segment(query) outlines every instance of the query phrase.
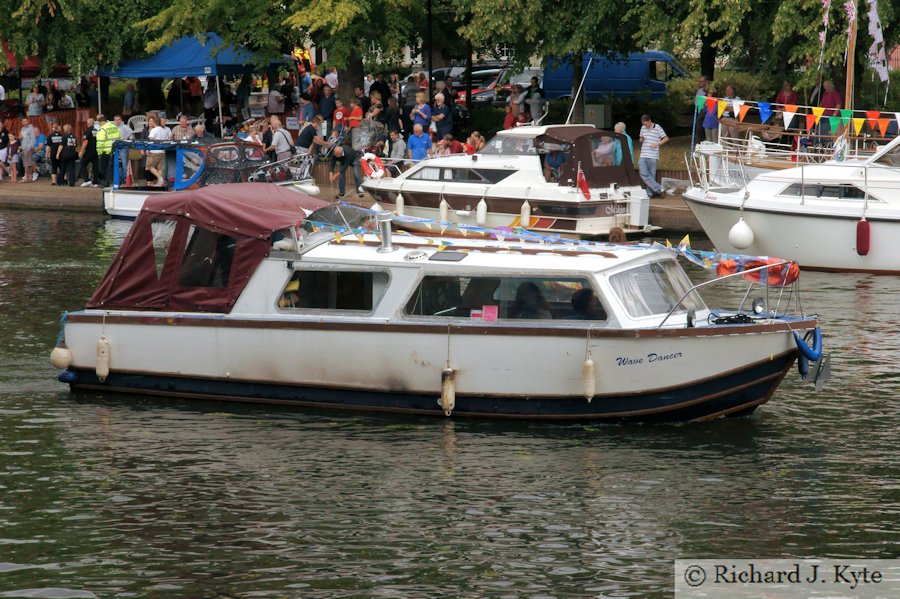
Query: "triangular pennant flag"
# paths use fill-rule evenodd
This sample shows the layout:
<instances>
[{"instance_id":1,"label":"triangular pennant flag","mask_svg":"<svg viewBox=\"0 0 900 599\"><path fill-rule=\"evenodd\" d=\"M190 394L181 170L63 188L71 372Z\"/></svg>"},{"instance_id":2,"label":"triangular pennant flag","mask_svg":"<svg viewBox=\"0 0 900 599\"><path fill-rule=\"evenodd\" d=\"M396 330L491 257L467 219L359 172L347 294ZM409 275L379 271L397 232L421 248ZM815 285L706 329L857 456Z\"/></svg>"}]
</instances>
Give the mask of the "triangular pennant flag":
<instances>
[{"instance_id":1,"label":"triangular pennant flag","mask_svg":"<svg viewBox=\"0 0 900 599\"><path fill-rule=\"evenodd\" d=\"M696 110L699 112L700 111L704 108L706 100L706 96L702 95L697 95L695 99L696 106Z\"/></svg>"},{"instance_id":2,"label":"triangular pennant flag","mask_svg":"<svg viewBox=\"0 0 900 599\"><path fill-rule=\"evenodd\" d=\"M765 123L771 117L772 113L771 107L771 103L767 102L759 102L758 107L760 114L761 123Z\"/></svg>"},{"instance_id":3,"label":"triangular pennant flag","mask_svg":"<svg viewBox=\"0 0 900 599\"><path fill-rule=\"evenodd\" d=\"M741 107L744 105L744 100L736 99L734 99L731 101L733 109L733 114L738 115L740 112Z\"/></svg>"},{"instance_id":4,"label":"triangular pennant flag","mask_svg":"<svg viewBox=\"0 0 900 599\"><path fill-rule=\"evenodd\" d=\"M816 123L816 116L813 114L807 114L806 116L805 114L806 122L806 129L808 130L812 130Z\"/></svg>"},{"instance_id":5,"label":"triangular pennant flag","mask_svg":"<svg viewBox=\"0 0 900 599\"><path fill-rule=\"evenodd\" d=\"M880 116L880 111L872 110L868 110L870 111L866 111L866 117L868 120L870 126L873 130L876 129L877 120Z\"/></svg>"},{"instance_id":6,"label":"triangular pennant flag","mask_svg":"<svg viewBox=\"0 0 900 599\"><path fill-rule=\"evenodd\" d=\"M786 129L790 127L791 122L796 115L796 110L790 111L788 110L789 106L787 104L782 114L784 122L784 128ZM790 108L796 109L796 106L790 106Z\"/></svg>"},{"instance_id":7,"label":"triangular pennant flag","mask_svg":"<svg viewBox=\"0 0 900 599\"><path fill-rule=\"evenodd\" d=\"M865 122L865 118L853 118L852 120L854 128L855 134L859 135L863 127Z\"/></svg>"},{"instance_id":8,"label":"triangular pennant flag","mask_svg":"<svg viewBox=\"0 0 900 599\"><path fill-rule=\"evenodd\" d=\"M712 113L716 110L717 102L718 104L718 99L714 97L707 97L705 104L708 112Z\"/></svg>"},{"instance_id":9,"label":"triangular pennant flag","mask_svg":"<svg viewBox=\"0 0 900 599\"><path fill-rule=\"evenodd\" d=\"M785 104L784 107L784 111L794 113L798 112L798 108L799 109L798 105L789 104Z\"/></svg>"},{"instance_id":10,"label":"triangular pennant flag","mask_svg":"<svg viewBox=\"0 0 900 599\"><path fill-rule=\"evenodd\" d=\"M746 115L749 111L751 106L742 104L743 105L740 106L739 119L742 123Z\"/></svg>"},{"instance_id":11,"label":"triangular pennant flag","mask_svg":"<svg viewBox=\"0 0 900 599\"><path fill-rule=\"evenodd\" d=\"M840 124L841 118L838 116L830 116L828 117L830 129L832 135L836 135L839 127L841 123Z\"/></svg>"},{"instance_id":12,"label":"triangular pennant flag","mask_svg":"<svg viewBox=\"0 0 900 599\"><path fill-rule=\"evenodd\" d=\"M841 124L848 125L852 116L852 109L840 109L841 120Z\"/></svg>"},{"instance_id":13,"label":"triangular pennant flag","mask_svg":"<svg viewBox=\"0 0 900 599\"><path fill-rule=\"evenodd\" d=\"M818 124L823 114L824 114L825 108L821 107L812 107L812 112L815 117L815 123Z\"/></svg>"},{"instance_id":14,"label":"triangular pennant flag","mask_svg":"<svg viewBox=\"0 0 900 599\"><path fill-rule=\"evenodd\" d=\"M879 131L882 137L886 137L887 130L891 119L885 118L878 118L878 125Z\"/></svg>"},{"instance_id":15,"label":"triangular pennant flag","mask_svg":"<svg viewBox=\"0 0 900 599\"><path fill-rule=\"evenodd\" d=\"M728 105L728 102L724 100L720 100L718 101L717 112L717 117L721 118L724 112Z\"/></svg>"},{"instance_id":16,"label":"triangular pennant flag","mask_svg":"<svg viewBox=\"0 0 900 599\"><path fill-rule=\"evenodd\" d=\"M898 113L894 113L896 119L898 124L898 128L900 128L900 112L896 112Z\"/></svg>"}]
</instances>

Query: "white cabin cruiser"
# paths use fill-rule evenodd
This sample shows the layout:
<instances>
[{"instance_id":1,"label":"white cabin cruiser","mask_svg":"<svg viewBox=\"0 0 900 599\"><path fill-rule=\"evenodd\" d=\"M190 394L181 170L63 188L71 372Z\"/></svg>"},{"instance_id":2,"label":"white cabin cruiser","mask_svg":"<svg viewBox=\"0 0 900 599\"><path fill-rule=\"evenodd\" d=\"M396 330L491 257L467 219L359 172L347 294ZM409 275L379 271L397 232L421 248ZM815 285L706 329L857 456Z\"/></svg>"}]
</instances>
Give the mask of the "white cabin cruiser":
<instances>
[{"instance_id":1,"label":"white cabin cruiser","mask_svg":"<svg viewBox=\"0 0 900 599\"><path fill-rule=\"evenodd\" d=\"M701 171L699 182L684 194L685 201L719 251L781 256L798 262L803 269L900 275L900 138L896 138L869 158L801 165L793 168L759 174L740 186L719 186Z\"/></svg>"},{"instance_id":2,"label":"white cabin cruiser","mask_svg":"<svg viewBox=\"0 0 900 599\"><path fill-rule=\"evenodd\" d=\"M275 163L270 162L260 146L240 139L213 139L204 141L162 142L144 140L116 141L113 152L136 151L161 151L165 153L167 179L165 188L142 184L129 172L127 176L123 176L120 160L114 160L112 181L119 182L103 190L104 210L114 218L132 220L137 217L144 202L148 197L215 184L255 181L271 181L309 195L318 195L320 191L311 174L311 166L315 156L308 155L296 155L287 160Z\"/></svg>"},{"instance_id":3,"label":"white cabin cruiser","mask_svg":"<svg viewBox=\"0 0 900 599\"><path fill-rule=\"evenodd\" d=\"M434 415L583 420L700 420L747 413L769 400L799 354L811 351L796 335L815 331L819 358L822 342L816 317L785 314L796 288L770 289L770 310L718 312L707 307L672 252L660 248L579 242L547 244L482 239L436 238L390 232L390 213L379 213L379 230L369 229L371 211L333 204L302 217L316 199L300 202L297 194L271 185L251 183L217 186L149 199L86 309L67 314L52 360L72 389Z\"/></svg>"},{"instance_id":4,"label":"white cabin cruiser","mask_svg":"<svg viewBox=\"0 0 900 599\"><path fill-rule=\"evenodd\" d=\"M650 198L640 183L625 137L617 133L597 130L592 125L550 125L546 126L524 126L499 132L483 149L472 155L459 154L423 160L396 177L366 178L362 187L375 198L379 207L401 214L449 223L446 229L453 234L453 223L489 227L522 227L534 231L559 233L577 237L607 235L611 228L620 227L628 234L643 234L653 229L648 223ZM565 161L558 169L556 180L547 180L544 175L545 161L550 152L561 154ZM579 171L585 179L584 190L578 187Z\"/></svg>"}]
</instances>

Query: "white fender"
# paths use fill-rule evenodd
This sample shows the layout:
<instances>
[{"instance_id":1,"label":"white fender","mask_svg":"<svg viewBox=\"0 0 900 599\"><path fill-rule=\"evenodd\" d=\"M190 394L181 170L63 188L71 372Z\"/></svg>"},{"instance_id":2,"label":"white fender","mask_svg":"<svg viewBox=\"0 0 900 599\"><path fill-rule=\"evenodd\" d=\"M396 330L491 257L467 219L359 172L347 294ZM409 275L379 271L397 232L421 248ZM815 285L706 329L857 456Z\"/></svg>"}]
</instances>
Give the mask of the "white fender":
<instances>
[{"instance_id":1,"label":"white fender","mask_svg":"<svg viewBox=\"0 0 900 599\"><path fill-rule=\"evenodd\" d=\"M477 225L482 226L486 225L487 215L487 207L484 197L479 202L476 207L476 216L475 220Z\"/></svg>"},{"instance_id":2,"label":"white fender","mask_svg":"<svg viewBox=\"0 0 900 599\"><path fill-rule=\"evenodd\" d=\"M110 371L110 364L111 344L104 334L101 336L96 345L96 373L98 378L101 383L105 381Z\"/></svg>"},{"instance_id":3,"label":"white fender","mask_svg":"<svg viewBox=\"0 0 900 599\"><path fill-rule=\"evenodd\" d=\"M376 201L369 209L375 212L380 212L384 211L383 207Z\"/></svg>"},{"instance_id":4,"label":"white fender","mask_svg":"<svg viewBox=\"0 0 900 599\"><path fill-rule=\"evenodd\" d=\"M439 205L440 213L440 222L449 222L449 217L450 207L446 200L442 198Z\"/></svg>"},{"instance_id":5,"label":"white fender","mask_svg":"<svg viewBox=\"0 0 900 599\"><path fill-rule=\"evenodd\" d=\"M51 363L55 368L62 369L66 369L72 364L72 355L70 350L66 346L64 342L61 345L54 348L51 353L50 359Z\"/></svg>"},{"instance_id":6,"label":"white fender","mask_svg":"<svg viewBox=\"0 0 900 599\"><path fill-rule=\"evenodd\" d=\"M440 405L446 416L450 416L455 406L455 371L448 367L443 369L441 377L441 392Z\"/></svg>"},{"instance_id":7,"label":"white fender","mask_svg":"<svg viewBox=\"0 0 900 599\"><path fill-rule=\"evenodd\" d=\"M590 404L590 402L596 394L596 383L595 364L589 351L589 353L583 364L582 371L584 396Z\"/></svg>"},{"instance_id":8,"label":"white fender","mask_svg":"<svg viewBox=\"0 0 900 599\"><path fill-rule=\"evenodd\" d=\"M520 211L520 225L525 228L527 228L530 226L531 214L531 210L530 205L527 200L521 205Z\"/></svg>"},{"instance_id":9,"label":"white fender","mask_svg":"<svg viewBox=\"0 0 900 599\"><path fill-rule=\"evenodd\" d=\"M749 248L754 242L754 233L751 227L741 218L730 230L728 236L729 243L737 249L742 250Z\"/></svg>"},{"instance_id":10,"label":"white fender","mask_svg":"<svg viewBox=\"0 0 900 599\"><path fill-rule=\"evenodd\" d=\"M398 193L395 203L395 211L399 216L404 216L404 199L402 193Z\"/></svg>"}]
</instances>

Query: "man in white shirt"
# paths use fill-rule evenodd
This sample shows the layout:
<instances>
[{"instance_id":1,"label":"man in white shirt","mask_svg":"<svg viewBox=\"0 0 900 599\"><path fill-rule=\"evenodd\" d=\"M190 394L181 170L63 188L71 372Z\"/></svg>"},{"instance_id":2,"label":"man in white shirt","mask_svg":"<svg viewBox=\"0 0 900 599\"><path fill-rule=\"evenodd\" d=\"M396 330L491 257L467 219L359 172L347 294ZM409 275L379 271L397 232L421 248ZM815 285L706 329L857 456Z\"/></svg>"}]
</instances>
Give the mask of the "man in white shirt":
<instances>
[{"instance_id":1,"label":"man in white shirt","mask_svg":"<svg viewBox=\"0 0 900 599\"><path fill-rule=\"evenodd\" d=\"M284 97L276 87L272 87L269 92L268 97L268 103L267 110L270 115L275 114L284 114Z\"/></svg>"},{"instance_id":2,"label":"man in white shirt","mask_svg":"<svg viewBox=\"0 0 900 599\"><path fill-rule=\"evenodd\" d=\"M158 179L152 183L148 182L148 186L163 187L166 185L165 171L165 150L160 149L158 150L148 150L147 157L146 170ZM161 124L157 125L155 118L151 117L148 120L148 127L150 127L149 140L159 142L166 142L171 140L171 130L165 126L165 119L160 119Z\"/></svg>"},{"instance_id":3,"label":"man in white shirt","mask_svg":"<svg viewBox=\"0 0 900 599\"><path fill-rule=\"evenodd\" d=\"M114 115L114 122L120 132L120 141L130 141L134 139L134 132L123 120L121 115ZM118 155L120 166L120 173L119 171L120 182L127 178L128 164L128 157L129 151L127 147L118 149Z\"/></svg>"},{"instance_id":4,"label":"man in white shirt","mask_svg":"<svg viewBox=\"0 0 900 599\"><path fill-rule=\"evenodd\" d=\"M283 128L281 120L276 116L272 116L270 120L273 133L272 144L263 150L266 152L275 152L277 161L287 160L292 154L291 149L293 146L293 141L289 132Z\"/></svg>"},{"instance_id":5,"label":"man in white shirt","mask_svg":"<svg viewBox=\"0 0 900 599\"><path fill-rule=\"evenodd\" d=\"M662 188L656 180L656 173L660 147L670 140L661 126L653 122L649 115L645 114L641 118L642 125L639 138L642 143L640 157L638 162L640 176L651 193L651 197L657 197L662 195Z\"/></svg>"}]
</instances>

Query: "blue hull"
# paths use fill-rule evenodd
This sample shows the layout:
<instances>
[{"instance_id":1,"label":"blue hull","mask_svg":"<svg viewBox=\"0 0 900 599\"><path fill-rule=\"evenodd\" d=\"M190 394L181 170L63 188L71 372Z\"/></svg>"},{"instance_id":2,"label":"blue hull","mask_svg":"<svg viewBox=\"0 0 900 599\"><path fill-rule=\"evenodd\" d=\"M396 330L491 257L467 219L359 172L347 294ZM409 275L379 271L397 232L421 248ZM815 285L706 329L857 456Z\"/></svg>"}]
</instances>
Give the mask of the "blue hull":
<instances>
[{"instance_id":1,"label":"blue hull","mask_svg":"<svg viewBox=\"0 0 900 599\"><path fill-rule=\"evenodd\" d=\"M537 398L469 396L457 394L453 416L519 419L584 420L692 421L748 413L769 399L794 362L798 352L793 351L733 372L688 385L656 392L618 396L597 396L590 404L582 397ZM311 387L112 372L103 384L92 370L71 370L63 372L76 380L70 383L73 390L83 390L130 393L186 398L303 406L334 409L377 411L444 416L438 404L439 390L426 394L389 393L370 390Z\"/></svg>"}]
</instances>

